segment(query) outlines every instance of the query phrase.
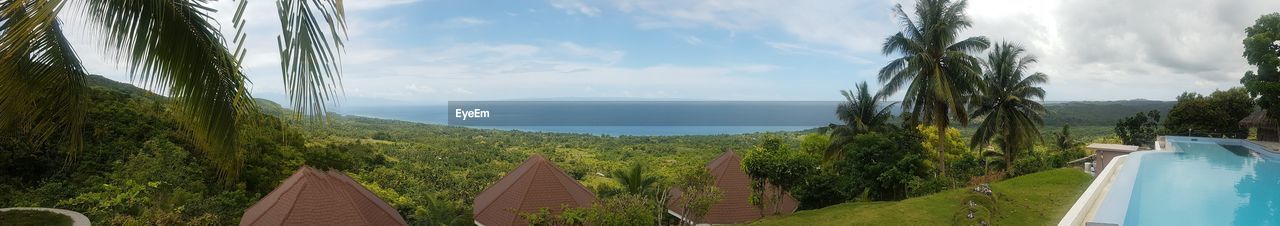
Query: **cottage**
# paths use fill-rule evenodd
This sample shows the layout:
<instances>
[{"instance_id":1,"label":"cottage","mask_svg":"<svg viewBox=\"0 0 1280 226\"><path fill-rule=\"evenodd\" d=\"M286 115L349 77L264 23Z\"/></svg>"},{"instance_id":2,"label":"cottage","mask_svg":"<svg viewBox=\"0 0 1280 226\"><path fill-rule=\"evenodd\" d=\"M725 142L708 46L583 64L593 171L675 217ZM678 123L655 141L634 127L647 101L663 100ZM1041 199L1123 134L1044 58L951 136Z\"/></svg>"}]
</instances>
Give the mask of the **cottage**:
<instances>
[{"instance_id":1,"label":"cottage","mask_svg":"<svg viewBox=\"0 0 1280 226\"><path fill-rule=\"evenodd\" d=\"M511 172L497 182L486 189L475 198L473 212L476 225L492 225L496 226L519 225L528 225L527 221L520 216L521 213L534 213L545 207L553 214L558 214L562 212L564 207L588 207L597 200L593 193L540 155L533 155Z\"/></svg>"},{"instance_id":2,"label":"cottage","mask_svg":"<svg viewBox=\"0 0 1280 226\"><path fill-rule=\"evenodd\" d=\"M324 171L304 166L299 169L274 190L246 210L240 221L240 226L293 225L408 225L396 210L344 173L334 170Z\"/></svg>"}]
</instances>

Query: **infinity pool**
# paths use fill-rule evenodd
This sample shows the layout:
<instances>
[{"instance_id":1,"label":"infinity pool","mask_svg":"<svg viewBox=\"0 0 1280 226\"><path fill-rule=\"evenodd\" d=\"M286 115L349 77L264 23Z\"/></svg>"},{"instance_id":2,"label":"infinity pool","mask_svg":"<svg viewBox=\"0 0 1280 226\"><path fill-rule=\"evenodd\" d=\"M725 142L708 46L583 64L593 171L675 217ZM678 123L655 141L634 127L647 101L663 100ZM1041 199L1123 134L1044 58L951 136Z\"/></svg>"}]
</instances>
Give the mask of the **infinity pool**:
<instances>
[{"instance_id":1,"label":"infinity pool","mask_svg":"<svg viewBox=\"0 0 1280 226\"><path fill-rule=\"evenodd\" d=\"M1243 146L1208 142L1170 142L1174 151L1150 151L1131 154L1130 158L1141 162L1134 180L1127 210L1124 216L1123 225L1280 225L1280 163L1273 159L1268 159Z\"/></svg>"}]
</instances>

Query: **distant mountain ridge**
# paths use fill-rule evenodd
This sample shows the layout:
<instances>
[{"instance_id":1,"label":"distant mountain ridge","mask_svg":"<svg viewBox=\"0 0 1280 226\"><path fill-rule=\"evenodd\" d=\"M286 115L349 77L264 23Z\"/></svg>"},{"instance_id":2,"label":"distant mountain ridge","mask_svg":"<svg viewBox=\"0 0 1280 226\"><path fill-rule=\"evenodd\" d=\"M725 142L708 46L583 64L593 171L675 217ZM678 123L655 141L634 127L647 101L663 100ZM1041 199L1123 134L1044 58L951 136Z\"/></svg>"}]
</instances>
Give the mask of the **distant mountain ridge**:
<instances>
[{"instance_id":1,"label":"distant mountain ridge","mask_svg":"<svg viewBox=\"0 0 1280 226\"><path fill-rule=\"evenodd\" d=\"M1047 113L1044 118L1045 124L1051 126L1069 125L1092 126L1103 126L1114 125L1118 120L1135 115L1136 113L1156 110L1160 111L1163 118L1177 101L1161 101L1137 99L1135 100L1103 101L1074 101L1058 103L1045 103Z\"/></svg>"}]
</instances>

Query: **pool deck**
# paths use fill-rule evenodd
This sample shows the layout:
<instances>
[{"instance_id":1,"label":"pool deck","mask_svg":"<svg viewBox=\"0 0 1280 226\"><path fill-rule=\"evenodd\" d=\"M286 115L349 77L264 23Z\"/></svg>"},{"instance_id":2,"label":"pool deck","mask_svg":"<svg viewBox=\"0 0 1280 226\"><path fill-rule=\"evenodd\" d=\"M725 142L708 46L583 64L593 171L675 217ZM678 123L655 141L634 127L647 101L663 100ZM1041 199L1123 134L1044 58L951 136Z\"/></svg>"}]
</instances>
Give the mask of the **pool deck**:
<instances>
[{"instance_id":1,"label":"pool deck","mask_svg":"<svg viewBox=\"0 0 1280 226\"><path fill-rule=\"evenodd\" d=\"M1259 141L1255 140L1247 140L1251 143L1253 143L1263 147L1268 151L1274 153L1280 154L1280 142Z\"/></svg>"}]
</instances>

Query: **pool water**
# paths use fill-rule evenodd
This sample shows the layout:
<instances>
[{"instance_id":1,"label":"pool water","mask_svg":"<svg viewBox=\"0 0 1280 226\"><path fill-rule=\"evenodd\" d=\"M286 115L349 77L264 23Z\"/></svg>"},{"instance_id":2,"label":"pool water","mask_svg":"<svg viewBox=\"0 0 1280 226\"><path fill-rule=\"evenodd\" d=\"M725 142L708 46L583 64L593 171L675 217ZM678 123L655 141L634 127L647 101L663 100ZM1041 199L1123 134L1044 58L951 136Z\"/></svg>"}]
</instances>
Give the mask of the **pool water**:
<instances>
[{"instance_id":1,"label":"pool water","mask_svg":"<svg viewBox=\"0 0 1280 226\"><path fill-rule=\"evenodd\" d=\"M1259 157L1247 148L1240 146L1193 142L1174 142L1177 151L1167 152L1145 152L1132 157L1140 158L1141 164L1133 186L1128 209L1124 219L1124 225L1280 225L1280 162Z\"/></svg>"}]
</instances>

